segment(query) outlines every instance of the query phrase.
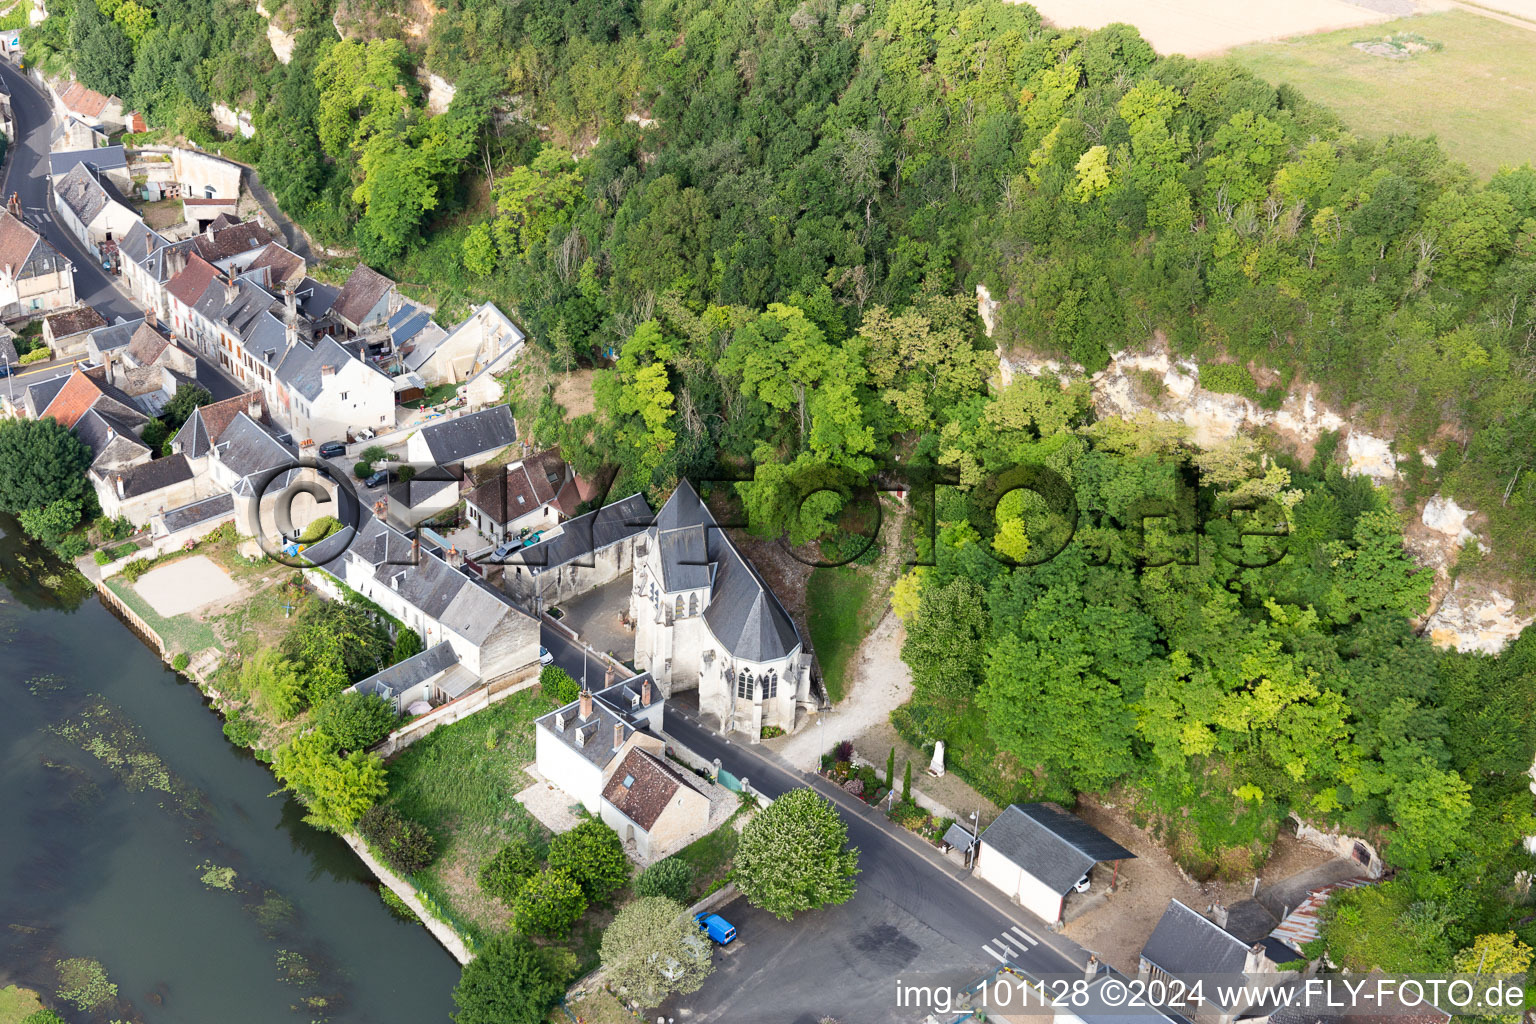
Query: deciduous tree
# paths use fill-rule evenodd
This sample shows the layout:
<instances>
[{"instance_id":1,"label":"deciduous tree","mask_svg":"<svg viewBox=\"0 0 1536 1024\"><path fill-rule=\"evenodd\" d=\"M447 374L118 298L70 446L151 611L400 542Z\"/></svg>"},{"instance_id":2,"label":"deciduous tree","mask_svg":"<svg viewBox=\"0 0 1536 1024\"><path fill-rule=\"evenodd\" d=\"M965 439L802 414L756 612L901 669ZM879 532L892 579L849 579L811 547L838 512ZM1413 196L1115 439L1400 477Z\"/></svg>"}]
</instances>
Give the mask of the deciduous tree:
<instances>
[{"instance_id":1,"label":"deciduous tree","mask_svg":"<svg viewBox=\"0 0 1536 1024\"><path fill-rule=\"evenodd\" d=\"M847 847L847 827L832 804L809 789L796 789L774 801L769 807L755 815L743 830L731 877L749 902L786 920L805 910L848 901L855 892L855 877L858 872L858 850Z\"/></svg>"}]
</instances>

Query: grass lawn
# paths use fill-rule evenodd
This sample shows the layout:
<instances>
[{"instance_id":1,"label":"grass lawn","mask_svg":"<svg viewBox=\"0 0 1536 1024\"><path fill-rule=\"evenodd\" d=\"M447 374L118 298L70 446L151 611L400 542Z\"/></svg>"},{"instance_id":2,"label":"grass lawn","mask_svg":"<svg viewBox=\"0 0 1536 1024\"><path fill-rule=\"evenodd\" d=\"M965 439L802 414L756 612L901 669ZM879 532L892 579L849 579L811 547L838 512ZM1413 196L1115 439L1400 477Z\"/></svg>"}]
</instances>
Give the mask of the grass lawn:
<instances>
[{"instance_id":1,"label":"grass lawn","mask_svg":"<svg viewBox=\"0 0 1536 1024\"><path fill-rule=\"evenodd\" d=\"M19 1024L29 1015L43 1009L43 1005L35 992L12 985L0 989L0 1024Z\"/></svg>"},{"instance_id":2,"label":"grass lawn","mask_svg":"<svg viewBox=\"0 0 1536 1024\"><path fill-rule=\"evenodd\" d=\"M419 409L444 403L455 398L457 394L458 385L451 383L428 386L423 398L401 403L404 408Z\"/></svg>"},{"instance_id":3,"label":"grass lawn","mask_svg":"<svg viewBox=\"0 0 1536 1024\"><path fill-rule=\"evenodd\" d=\"M184 615L169 619L159 616L148 603L142 598L128 581L120 576L114 576L105 581L107 587L152 628L173 651L180 651L191 655L211 647L222 647L212 627L207 623L198 621Z\"/></svg>"},{"instance_id":4,"label":"grass lawn","mask_svg":"<svg viewBox=\"0 0 1536 1024\"><path fill-rule=\"evenodd\" d=\"M1529 71L1536 63L1536 32L1461 10L1455 10L1402 19L1371 26L1234 49L1230 55L1242 66L1275 85L1292 84L1308 98L1331 107L1356 133L1368 137L1435 134L1452 156L1486 177L1503 165L1517 165L1530 159L1536 148L1536 78ZM1391 33L1415 33L1443 47L1399 60L1370 54L1351 46L1355 42L1381 39Z\"/></svg>"},{"instance_id":5,"label":"grass lawn","mask_svg":"<svg viewBox=\"0 0 1536 1024\"><path fill-rule=\"evenodd\" d=\"M694 873L692 895L695 900L701 898L715 881L724 878L729 869L739 843L740 835L733 816L713 831L692 842L673 856L689 864Z\"/></svg>"},{"instance_id":6,"label":"grass lawn","mask_svg":"<svg viewBox=\"0 0 1536 1024\"><path fill-rule=\"evenodd\" d=\"M452 914L458 924L477 941L506 928L509 912L479 889L478 876L481 866L508 841L522 837L544 846L545 830L514 797L531 782L522 769L535 758L534 719L552 708L552 703L535 688L517 694L459 722L439 728L406 749L389 766L389 803L406 816L425 824L438 838L441 850L437 861L413 880Z\"/></svg>"},{"instance_id":7,"label":"grass lawn","mask_svg":"<svg viewBox=\"0 0 1536 1024\"><path fill-rule=\"evenodd\" d=\"M873 625L871 605L872 576L868 570L844 566L833 568L816 568L809 578L806 595L807 617L812 643L821 667L830 700L837 703L844 696L849 663L858 646Z\"/></svg>"}]
</instances>

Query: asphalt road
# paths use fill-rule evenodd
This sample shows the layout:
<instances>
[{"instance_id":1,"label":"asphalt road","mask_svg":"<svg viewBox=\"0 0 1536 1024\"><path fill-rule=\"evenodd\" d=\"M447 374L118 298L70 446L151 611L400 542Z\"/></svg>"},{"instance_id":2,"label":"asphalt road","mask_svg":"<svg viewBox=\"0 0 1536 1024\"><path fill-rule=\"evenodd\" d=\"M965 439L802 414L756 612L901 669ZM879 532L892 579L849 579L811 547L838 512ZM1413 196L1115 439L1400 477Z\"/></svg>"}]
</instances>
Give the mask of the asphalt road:
<instances>
[{"instance_id":1,"label":"asphalt road","mask_svg":"<svg viewBox=\"0 0 1536 1024\"><path fill-rule=\"evenodd\" d=\"M0 73L11 96L13 115L19 141L12 145L0 190L7 199L13 191L18 194L27 222L74 262L76 299L97 309L109 322L138 319L143 314L100 266L98 258L86 252L75 237L54 219L47 182L49 145L54 128L53 112L46 97L30 79L6 61L0 61ZM243 388L200 355L197 359L197 381L218 400L243 393Z\"/></svg>"},{"instance_id":2,"label":"asphalt road","mask_svg":"<svg viewBox=\"0 0 1536 1024\"><path fill-rule=\"evenodd\" d=\"M585 677L593 690L601 689L605 681L608 665L598 657L587 653L583 645L568 638L558 630L541 621L540 643L551 652L554 658L553 663L566 671L580 684Z\"/></svg>"},{"instance_id":3,"label":"asphalt road","mask_svg":"<svg viewBox=\"0 0 1536 1024\"><path fill-rule=\"evenodd\" d=\"M1040 925L1021 910L1009 917L968 887L963 869L944 861L941 867L923 853L916 839L882 828L879 812L819 781L815 788L834 802L848 826L850 843L861 851L857 894L845 904L808 912L786 923L737 899L719 911L737 928L738 941L716 953L716 970L699 992L669 1001L660 1011L681 1021L781 1024L813 1024L829 1014L846 1024L921 1021L929 1011L924 1006L898 1005L897 984L964 987L1000 965L990 950L1007 950L1009 962L1033 974L1081 975L1085 951L1074 961L1041 938ZM734 743L668 704L665 731L703 757L720 759L726 769L772 797L806 785L812 777L790 770L748 745Z\"/></svg>"}]
</instances>

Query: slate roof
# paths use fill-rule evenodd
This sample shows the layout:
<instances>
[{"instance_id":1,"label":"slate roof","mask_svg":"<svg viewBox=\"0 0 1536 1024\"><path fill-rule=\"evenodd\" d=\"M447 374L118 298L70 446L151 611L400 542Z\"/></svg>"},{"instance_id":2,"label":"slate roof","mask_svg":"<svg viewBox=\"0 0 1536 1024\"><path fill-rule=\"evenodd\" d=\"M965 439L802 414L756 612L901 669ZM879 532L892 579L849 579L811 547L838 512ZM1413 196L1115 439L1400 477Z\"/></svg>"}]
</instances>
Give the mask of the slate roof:
<instances>
[{"instance_id":1,"label":"slate roof","mask_svg":"<svg viewBox=\"0 0 1536 1024\"><path fill-rule=\"evenodd\" d=\"M387 317L386 325L392 339L397 345L401 345L413 338L432 322L430 314L411 303L405 303L395 312Z\"/></svg>"},{"instance_id":2,"label":"slate roof","mask_svg":"<svg viewBox=\"0 0 1536 1024\"><path fill-rule=\"evenodd\" d=\"M594 693L594 698L602 701L619 715L628 717L632 723L650 708L665 702L660 686L654 683L649 673L643 673ZM649 703L644 700L645 682L652 682Z\"/></svg>"},{"instance_id":3,"label":"slate roof","mask_svg":"<svg viewBox=\"0 0 1536 1024\"><path fill-rule=\"evenodd\" d=\"M231 514L234 508L233 494L223 492L214 496L196 501L165 512L161 518L167 532L172 534L210 520Z\"/></svg>"},{"instance_id":4,"label":"slate roof","mask_svg":"<svg viewBox=\"0 0 1536 1024\"><path fill-rule=\"evenodd\" d=\"M459 481L451 478L441 479L414 476L409 480L397 480L391 483L389 489L390 498L409 508L414 508L439 494L446 489L457 489Z\"/></svg>"},{"instance_id":5,"label":"slate roof","mask_svg":"<svg viewBox=\"0 0 1536 1024\"><path fill-rule=\"evenodd\" d=\"M145 224L141 219L134 224L119 242L119 252L137 265L143 266L154 252L167 244L167 240Z\"/></svg>"},{"instance_id":6,"label":"slate roof","mask_svg":"<svg viewBox=\"0 0 1536 1024\"><path fill-rule=\"evenodd\" d=\"M91 306L80 306L75 308L48 315L44 319L55 339L68 337L107 326L109 322Z\"/></svg>"},{"instance_id":7,"label":"slate roof","mask_svg":"<svg viewBox=\"0 0 1536 1024\"><path fill-rule=\"evenodd\" d=\"M201 257L211 263L216 263L266 245L274 240L274 235L255 220L221 227L213 226L189 239Z\"/></svg>"},{"instance_id":8,"label":"slate roof","mask_svg":"<svg viewBox=\"0 0 1536 1024\"><path fill-rule=\"evenodd\" d=\"M943 836L943 842L955 849L962 850L968 849L974 841L974 837L972 833L957 822L953 822Z\"/></svg>"},{"instance_id":9,"label":"slate roof","mask_svg":"<svg viewBox=\"0 0 1536 1024\"><path fill-rule=\"evenodd\" d=\"M127 347L126 355L142 366L151 366L163 354L170 345L169 339L154 328L140 320L138 326L134 331Z\"/></svg>"},{"instance_id":10,"label":"slate roof","mask_svg":"<svg viewBox=\"0 0 1536 1024\"><path fill-rule=\"evenodd\" d=\"M517 553L517 561L535 574L574 562L647 529L654 518L643 496L638 493L565 522L557 532Z\"/></svg>"},{"instance_id":11,"label":"slate roof","mask_svg":"<svg viewBox=\"0 0 1536 1024\"><path fill-rule=\"evenodd\" d=\"M449 643L441 642L429 648L388 667L356 684L355 689L361 693L375 693L381 696L398 698L404 691L451 668L459 663L459 658Z\"/></svg>"},{"instance_id":12,"label":"slate roof","mask_svg":"<svg viewBox=\"0 0 1536 1024\"><path fill-rule=\"evenodd\" d=\"M281 443L266 427L253 421L243 409L236 413L229 425L221 432L215 445L215 454L219 461L239 477L246 478L289 464L296 458L296 451Z\"/></svg>"},{"instance_id":13,"label":"slate roof","mask_svg":"<svg viewBox=\"0 0 1536 1024\"><path fill-rule=\"evenodd\" d=\"M110 483L115 488L120 477L123 487L123 496L127 498L139 497L193 479L192 468L184 455L177 454L113 472Z\"/></svg>"},{"instance_id":14,"label":"slate roof","mask_svg":"<svg viewBox=\"0 0 1536 1024\"><path fill-rule=\"evenodd\" d=\"M105 353L127 348L139 327L144 323L143 318L112 324L92 332L92 342L99 353Z\"/></svg>"},{"instance_id":15,"label":"slate roof","mask_svg":"<svg viewBox=\"0 0 1536 1024\"><path fill-rule=\"evenodd\" d=\"M536 726L546 729L548 733L597 767L604 768L611 762L622 745L637 730L627 719L605 703L594 698L592 702L592 714L584 719L579 717L580 705L579 700L536 719ZM615 724L621 728L621 742L615 746L613 741Z\"/></svg>"},{"instance_id":16,"label":"slate roof","mask_svg":"<svg viewBox=\"0 0 1536 1024\"><path fill-rule=\"evenodd\" d=\"M1242 973L1249 946L1213 922L1176 899L1172 899L1142 949L1141 956L1167 973L1176 975L1202 973L1225 974Z\"/></svg>"},{"instance_id":17,"label":"slate roof","mask_svg":"<svg viewBox=\"0 0 1536 1024\"><path fill-rule=\"evenodd\" d=\"M360 326L368 315L393 286L393 281L360 262L353 271L337 296L329 311L350 324Z\"/></svg>"},{"instance_id":18,"label":"slate roof","mask_svg":"<svg viewBox=\"0 0 1536 1024\"><path fill-rule=\"evenodd\" d=\"M82 164L88 164L98 170L105 171L126 169L127 161L124 147L120 145L51 153L49 157L49 170L56 183L78 166Z\"/></svg>"},{"instance_id":19,"label":"slate roof","mask_svg":"<svg viewBox=\"0 0 1536 1024\"><path fill-rule=\"evenodd\" d=\"M151 455L149 447L133 434L133 425L109 413L104 413L93 408L86 411L75 424L74 432L92 453L92 465L110 465L128 462Z\"/></svg>"},{"instance_id":20,"label":"slate roof","mask_svg":"<svg viewBox=\"0 0 1536 1024\"><path fill-rule=\"evenodd\" d=\"M276 289L280 283L303 271L305 263L302 257L275 241L267 244L256 258L247 268L247 272L268 271L267 275L264 279L268 287Z\"/></svg>"},{"instance_id":21,"label":"slate roof","mask_svg":"<svg viewBox=\"0 0 1536 1024\"><path fill-rule=\"evenodd\" d=\"M339 293L339 289L306 276L301 280L296 288L297 305L304 314L312 319L318 319L329 313Z\"/></svg>"},{"instance_id":22,"label":"slate roof","mask_svg":"<svg viewBox=\"0 0 1536 1024\"><path fill-rule=\"evenodd\" d=\"M482 453L499 450L515 442L517 438L516 424L510 408L504 404L480 412L431 424L422 428L421 434L431 456L440 465L452 464Z\"/></svg>"},{"instance_id":23,"label":"slate roof","mask_svg":"<svg viewBox=\"0 0 1536 1024\"><path fill-rule=\"evenodd\" d=\"M1064 895L1095 864L1102 861L1135 859L1135 855L1074 815L1046 804L1010 804L982 833L981 842L1023 869L1052 890Z\"/></svg>"},{"instance_id":24,"label":"slate roof","mask_svg":"<svg viewBox=\"0 0 1536 1024\"><path fill-rule=\"evenodd\" d=\"M61 260L59 253L36 232L19 219L7 211L0 211L0 268L7 268L18 277L30 277L42 273L52 273L58 266L54 261ZM40 266L41 260L50 260L50 267L45 269Z\"/></svg>"},{"instance_id":25,"label":"slate roof","mask_svg":"<svg viewBox=\"0 0 1536 1024\"><path fill-rule=\"evenodd\" d=\"M474 489L467 499L499 525L504 525L555 500L566 480L568 471L558 447L528 456L519 463L504 468L494 476Z\"/></svg>"},{"instance_id":26,"label":"slate roof","mask_svg":"<svg viewBox=\"0 0 1536 1024\"><path fill-rule=\"evenodd\" d=\"M330 337L322 337L315 340L313 347L303 343L296 344L286 351L276 369L277 378L310 401L315 398L323 391L325 377L324 368L328 366L338 373L349 361L357 359L354 355Z\"/></svg>"},{"instance_id":27,"label":"slate roof","mask_svg":"<svg viewBox=\"0 0 1536 1024\"><path fill-rule=\"evenodd\" d=\"M265 400L259 393L249 393L214 402L196 409L175 436L174 441L180 445L182 452L192 458L201 458L219 440L225 430L239 414L246 411L253 400L265 410Z\"/></svg>"},{"instance_id":28,"label":"slate roof","mask_svg":"<svg viewBox=\"0 0 1536 1024\"><path fill-rule=\"evenodd\" d=\"M90 164L78 163L61 178L56 178L54 188L60 202L68 206L82 224L89 225L109 204L114 203L128 208L126 201L114 186L101 180Z\"/></svg>"},{"instance_id":29,"label":"slate roof","mask_svg":"<svg viewBox=\"0 0 1536 1024\"><path fill-rule=\"evenodd\" d=\"M77 81L71 83L60 95L60 100L67 110L93 117L98 116L105 108L109 101L108 97L88 88Z\"/></svg>"},{"instance_id":30,"label":"slate roof","mask_svg":"<svg viewBox=\"0 0 1536 1024\"><path fill-rule=\"evenodd\" d=\"M16 366L19 357L15 348L13 335L6 333L0 335L0 361L7 363L12 367Z\"/></svg>"},{"instance_id":31,"label":"slate roof","mask_svg":"<svg viewBox=\"0 0 1536 1024\"><path fill-rule=\"evenodd\" d=\"M664 586L671 592L708 587L711 593L703 618L715 638L736 659L762 663L784 658L802 643L792 619L752 565L737 550L692 486L684 479L656 517L656 536Z\"/></svg>"},{"instance_id":32,"label":"slate roof","mask_svg":"<svg viewBox=\"0 0 1536 1024\"><path fill-rule=\"evenodd\" d=\"M647 832L653 827L680 788L687 788L703 795L696 786L667 762L644 749L636 747L630 750L614 771L602 794L617 810Z\"/></svg>"},{"instance_id":33,"label":"slate roof","mask_svg":"<svg viewBox=\"0 0 1536 1024\"><path fill-rule=\"evenodd\" d=\"M27 386L27 390L33 401L33 406L38 412L39 416L43 415L49 406L69 381L73 375L71 371L66 371L54 377L32 383Z\"/></svg>"}]
</instances>

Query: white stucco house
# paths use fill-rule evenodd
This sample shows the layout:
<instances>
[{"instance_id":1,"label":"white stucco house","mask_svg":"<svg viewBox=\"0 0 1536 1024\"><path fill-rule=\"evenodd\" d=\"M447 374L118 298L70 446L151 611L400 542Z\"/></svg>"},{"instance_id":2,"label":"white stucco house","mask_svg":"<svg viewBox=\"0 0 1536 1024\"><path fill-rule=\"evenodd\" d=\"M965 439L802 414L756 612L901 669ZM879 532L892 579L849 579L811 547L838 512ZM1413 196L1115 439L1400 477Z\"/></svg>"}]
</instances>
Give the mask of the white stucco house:
<instances>
[{"instance_id":1,"label":"white stucco house","mask_svg":"<svg viewBox=\"0 0 1536 1024\"><path fill-rule=\"evenodd\" d=\"M388 428L394 423L395 395L393 382L386 374L358 357L331 337L320 337L309 343L299 340L286 349L278 363L275 376L282 386L273 414L298 438L318 441L340 439L357 430Z\"/></svg>"},{"instance_id":2,"label":"white stucco house","mask_svg":"<svg viewBox=\"0 0 1536 1024\"><path fill-rule=\"evenodd\" d=\"M489 461L517 440L516 424L510 407L503 404L475 413L430 423L411 435L407 442L407 461L418 466L459 466L471 468Z\"/></svg>"}]
</instances>

